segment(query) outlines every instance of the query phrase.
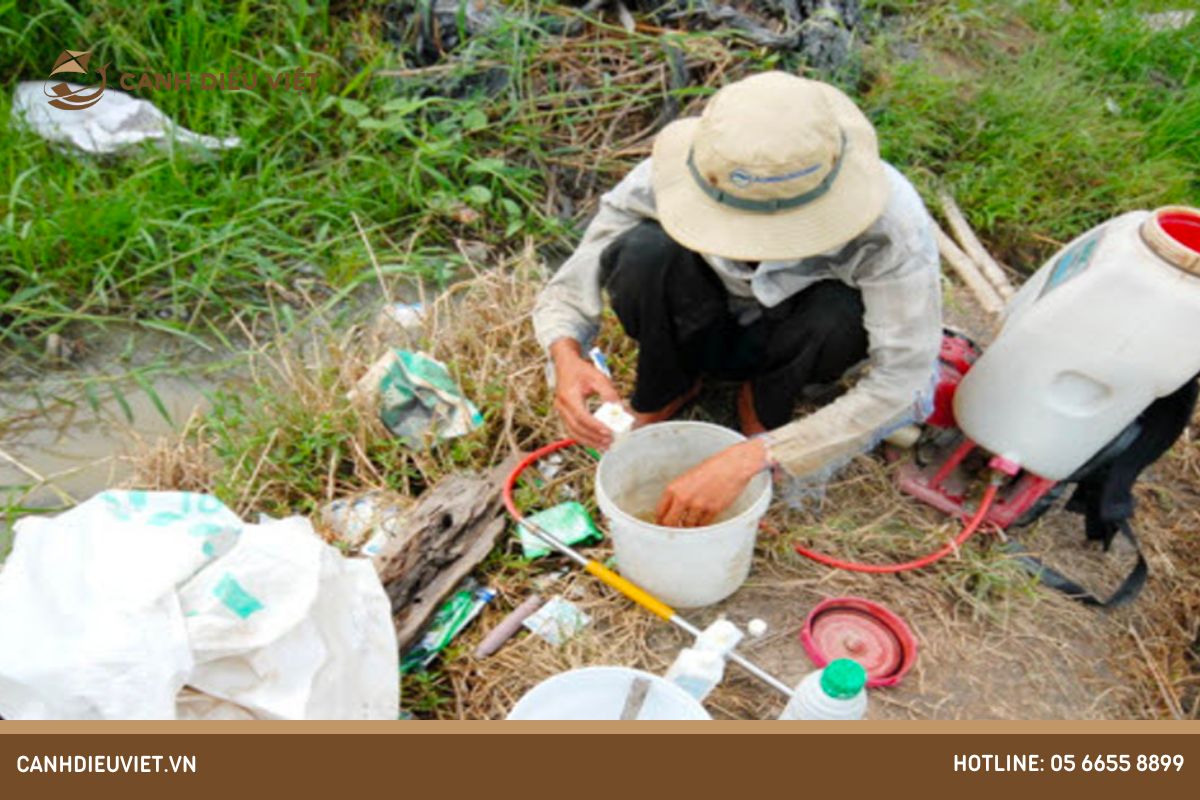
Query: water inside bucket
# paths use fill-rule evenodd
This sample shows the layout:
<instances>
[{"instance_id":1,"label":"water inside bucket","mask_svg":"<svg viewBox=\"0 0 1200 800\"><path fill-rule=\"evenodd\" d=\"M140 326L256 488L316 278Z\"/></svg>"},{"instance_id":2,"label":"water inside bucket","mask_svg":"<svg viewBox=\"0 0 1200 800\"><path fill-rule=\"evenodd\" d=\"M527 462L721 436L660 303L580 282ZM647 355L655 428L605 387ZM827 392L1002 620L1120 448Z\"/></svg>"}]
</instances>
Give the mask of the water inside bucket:
<instances>
[{"instance_id":1,"label":"water inside bucket","mask_svg":"<svg viewBox=\"0 0 1200 800\"><path fill-rule=\"evenodd\" d=\"M670 482L684 472L663 477L657 476L639 482L632 488L617 498L615 502L621 510L643 522L656 524L656 511L663 493ZM716 525L733 518L743 512L753 499L742 496L734 504L720 514L709 524Z\"/></svg>"}]
</instances>

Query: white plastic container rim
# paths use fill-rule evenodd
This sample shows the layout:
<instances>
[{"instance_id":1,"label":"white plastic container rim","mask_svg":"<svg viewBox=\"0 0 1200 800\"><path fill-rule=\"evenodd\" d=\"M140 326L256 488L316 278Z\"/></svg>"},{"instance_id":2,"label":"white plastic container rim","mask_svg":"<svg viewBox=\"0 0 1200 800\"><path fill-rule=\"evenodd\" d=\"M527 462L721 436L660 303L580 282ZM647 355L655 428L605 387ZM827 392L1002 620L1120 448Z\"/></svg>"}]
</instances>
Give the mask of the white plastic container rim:
<instances>
[{"instance_id":1,"label":"white plastic container rim","mask_svg":"<svg viewBox=\"0 0 1200 800\"><path fill-rule=\"evenodd\" d=\"M711 716L698 701L677 685L651 673L619 666L597 666L577 669L557 674L533 687L516 704L508 715L507 720L618 720L624 708L625 700L635 681L642 678L651 682L638 719L647 720L711 720Z\"/></svg>"},{"instance_id":2,"label":"white plastic container rim","mask_svg":"<svg viewBox=\"0 0 1200 800\"><path fill-rule=\"evenodd\" d=\"M704 541L724 534L726 528L751 518L761 518L766 512L772 498L773 487L769 477L763 481L761 473L753 478L748 486L752 486L755 480L762 480L762 487L757 497L740 513L727 519L707 525L686 529L690 541ZM603 485L605 464L603 455L598 467L596 483L597 488L605 500L606 511L626 524L642 529L645 533L671 541L680 532L680 528L660 525L640 519L625 511ZM621 446L640 436L647 437L652 434L660 434L664 425L679 430L703 428L729 436L729 447L748 440L746 436L736 431L716 424L693 421L673 421L658 424L658 430L653 426L646 426L623 436L620 441Z\"/></svg>"}]
</instances>

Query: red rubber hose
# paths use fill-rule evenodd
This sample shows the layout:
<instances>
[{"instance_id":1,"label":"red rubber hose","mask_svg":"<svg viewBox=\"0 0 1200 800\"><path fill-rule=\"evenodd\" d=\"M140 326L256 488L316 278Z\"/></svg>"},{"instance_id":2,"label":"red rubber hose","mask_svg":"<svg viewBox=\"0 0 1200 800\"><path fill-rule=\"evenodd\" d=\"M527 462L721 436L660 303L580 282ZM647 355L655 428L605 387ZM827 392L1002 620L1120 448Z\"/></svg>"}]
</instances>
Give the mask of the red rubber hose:
<instances>
[{"instance_id":1,"label":"red rubber hose","mask_svg":"<svg viewBox=\"0 0 1200 800\"><path fill-rule=\"evenodd\" d=\"M878 565L844 561L799 546L795 547L796 552L810 559L831 567L849 571L879 574L888 574L916 570L937 562L960 547L978 531L997 494L999 486L993 483L987 488L975 513L952 543L922 558L898 564ZM576 444L576 439L566 438L551 443L528 454L520 461L508 476L503 486L502 499L509 514L518 522L525 518L515 504L514 494L515 486L525 470L546 456Z\"/></svg>"},{"instance_id":2,"label":"red rubber hose","mask_svg":"<svg viewBox=\"0 0 1200 800\"><path fill-rule=\"evenodd\" d=\"M997 494L999 486L991 483L987 489L976 512L953 542L930 554L918 559L897 564L881 565L844 561L799 546L795 547L796 552L810 559L831 567L849 571L879 574L888 574L916 570L937 562L963 545L980 527Z\"/></svg>"},{"instance_id":3,"label":"red rubber hose","mask_svg":"<svg viewBox=\"0 0 1200 800\"><path fill-rule=\"evenodd\" d=\"M508 476L504 484L502 495L503 502L509 514L518 522L525 518L516 506L513 495L516 484L523 472L532 465L546 456L575 444L577 440L566 438L554 442L530 453L522 459Z\"/></svg>"}]
</instances>

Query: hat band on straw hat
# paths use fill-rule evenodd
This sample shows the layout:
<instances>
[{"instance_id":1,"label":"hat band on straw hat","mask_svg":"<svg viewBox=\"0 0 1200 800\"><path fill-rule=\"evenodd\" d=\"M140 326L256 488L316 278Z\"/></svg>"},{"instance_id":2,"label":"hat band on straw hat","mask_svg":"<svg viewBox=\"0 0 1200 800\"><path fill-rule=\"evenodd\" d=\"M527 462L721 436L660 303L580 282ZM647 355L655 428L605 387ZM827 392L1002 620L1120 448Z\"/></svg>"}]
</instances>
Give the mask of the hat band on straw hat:
<instances>
[{"instance_id":1,"label":"hat band on straw hat","mask_svg":"<svg viewBox=\"0 0 1200 800\"><path fill-rule=\"evenodd\" d=\"M840 171L848 145L846 134L842 130L839 152L832 168L817 186L797 196L766 200L756 200L737 196L715 187L704 178L694 163L694 150L689 150L687 165L694 181L705 194L720 204L744 211L768 213L797 208L814 201L827 193ZM789 179L800 175L791 175L772 178L751 178L756 182L776 182Z\"/></svg>"}]
</instances>

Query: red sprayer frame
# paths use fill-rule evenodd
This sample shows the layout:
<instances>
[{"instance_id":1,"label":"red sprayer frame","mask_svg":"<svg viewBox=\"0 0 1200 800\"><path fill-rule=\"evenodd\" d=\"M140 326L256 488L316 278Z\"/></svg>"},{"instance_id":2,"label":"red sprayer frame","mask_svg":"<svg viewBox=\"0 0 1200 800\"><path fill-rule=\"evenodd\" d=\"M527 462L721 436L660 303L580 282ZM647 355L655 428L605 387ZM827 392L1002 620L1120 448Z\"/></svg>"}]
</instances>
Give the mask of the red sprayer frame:
<instances>
[{"instance_id":1,"label":"red sprayer frame","mask_svg":"<svg viewBox=\"0 0 1200 800\"><path fill-rule=\"evenodd\" d=\"M902 464L896 471L896 482L903 492L951 516L966 519L972 513L966 506L968 488L974 481L964 474L963 463L978 446L960 434L950 446L933 456L929 466L922 467L913 461ZM948 431L958 429L953 409L953 400L959 384L979 355L979 349L966 337L948 331L943 337L940 355L940 372L934 395L934 410L925 425ZM1016 522L1053 488L1054 482L1020 469L1001 489L984 519L985 524L1006 528Z\"/></svg>"}]
</instances>

